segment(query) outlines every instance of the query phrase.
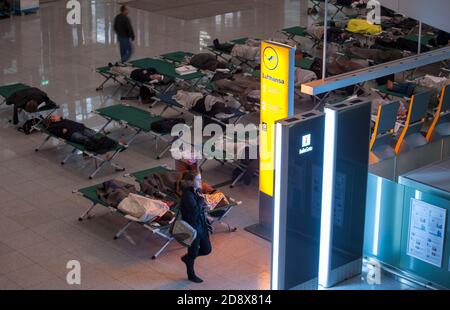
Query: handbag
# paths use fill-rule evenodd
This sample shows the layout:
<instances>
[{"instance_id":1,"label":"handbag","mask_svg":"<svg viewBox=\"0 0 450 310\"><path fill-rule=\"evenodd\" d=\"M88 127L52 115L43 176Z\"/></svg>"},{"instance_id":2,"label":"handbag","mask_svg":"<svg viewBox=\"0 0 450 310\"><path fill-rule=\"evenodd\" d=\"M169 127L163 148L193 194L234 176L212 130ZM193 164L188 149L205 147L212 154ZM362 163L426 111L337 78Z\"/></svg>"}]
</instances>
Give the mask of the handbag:
<instances>
[{"instance_id":1,"label":"handbag","mask_svg":"<svg viewBox=\"0 0 450 310\"><path fill-rule=\"evenodd\" d=\"M197 236L197 232L190 224L183 220L182 220L180 212L179 214L178 212L177 217L172 226L171 230L171 234L176 241L182 245L186 247L190 247Z\"/></svg>"}]
</instances>

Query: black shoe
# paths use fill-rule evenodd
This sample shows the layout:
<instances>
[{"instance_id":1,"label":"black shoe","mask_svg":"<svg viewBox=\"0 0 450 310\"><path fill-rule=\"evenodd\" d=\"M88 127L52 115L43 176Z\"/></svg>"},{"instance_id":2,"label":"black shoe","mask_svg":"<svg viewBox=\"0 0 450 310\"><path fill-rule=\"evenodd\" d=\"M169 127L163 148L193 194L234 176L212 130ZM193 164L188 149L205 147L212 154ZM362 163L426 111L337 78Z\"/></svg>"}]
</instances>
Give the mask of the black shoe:
<instances>
[{"instance_id":1,"label":"black shoe","mask_svg":"<svg viewBox=\"0 0 450 310\"><path fill-rule=\"evenodd\" d=\"M198 283L202 283L203 281L203 280L195 275L191 275L193 276L189 276L188 278L191 282Z\"/></svg>"},{"instance_id":2,"label":"black shoe","mask_svg":"<svg viewBox=\"0 0 450 310\"><path fill-rule=\"evenodd\" d=\"M113 65L110 61L110 63L108 63L108 67L111 67L109 68L113 67Z\"/></svg>"}]
</instances>

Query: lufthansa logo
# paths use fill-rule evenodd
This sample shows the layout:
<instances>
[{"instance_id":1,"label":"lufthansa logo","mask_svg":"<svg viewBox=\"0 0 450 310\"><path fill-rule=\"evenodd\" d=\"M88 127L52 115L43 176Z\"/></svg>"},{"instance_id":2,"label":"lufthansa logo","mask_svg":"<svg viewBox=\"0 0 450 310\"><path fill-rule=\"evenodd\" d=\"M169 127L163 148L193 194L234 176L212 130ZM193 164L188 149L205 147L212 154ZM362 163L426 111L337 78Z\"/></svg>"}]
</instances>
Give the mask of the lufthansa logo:
<instances>
[{"instance_id":1,"label":"lufthansa logo","mask_svg":"<svg viewBox=\"0 0 450 310\"><path fill-rule=\"evenodd\" d=\"M264 49L264 53L263 54L264 60L263 60L265 67L269 70L273 70L277 68L279 60L278 55L274 48L273 48L269 46Z\"/></svg>"}]
</instances>

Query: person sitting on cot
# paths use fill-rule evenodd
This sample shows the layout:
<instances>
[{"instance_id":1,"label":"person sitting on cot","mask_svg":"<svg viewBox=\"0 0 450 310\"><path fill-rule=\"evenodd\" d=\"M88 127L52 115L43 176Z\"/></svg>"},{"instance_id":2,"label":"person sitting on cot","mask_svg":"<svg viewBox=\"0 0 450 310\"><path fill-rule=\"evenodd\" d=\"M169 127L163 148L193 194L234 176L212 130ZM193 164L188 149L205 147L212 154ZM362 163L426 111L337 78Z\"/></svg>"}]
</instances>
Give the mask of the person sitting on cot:
<instances>
[{"instance_id":1,"label":"person sitting on cot","mask_svg":"<svg viewBox=\"0 0 450 310\"><path fill-rule=\"evenodd\" d=\"M407 82L399 83L388 80L386 86L386 88L390 91L402 94L408 96L406 97L411 97L414 93L416 86L416 84L411 82Z\"/></svg>"}]
</instances>

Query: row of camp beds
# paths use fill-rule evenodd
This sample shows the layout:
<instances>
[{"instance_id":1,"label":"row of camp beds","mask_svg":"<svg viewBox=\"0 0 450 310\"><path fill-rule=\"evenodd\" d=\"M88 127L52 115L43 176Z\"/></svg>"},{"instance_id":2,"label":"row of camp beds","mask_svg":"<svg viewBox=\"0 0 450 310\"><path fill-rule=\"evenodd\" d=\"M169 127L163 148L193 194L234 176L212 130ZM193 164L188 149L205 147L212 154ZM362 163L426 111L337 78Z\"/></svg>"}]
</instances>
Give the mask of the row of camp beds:
<instances>
[{"instance_id":1,"label":"row of camp beds","mask_svg":"<svg viewBox=\"0 0 450 310\"><path fill-rule=\"evenodd\" d=\"M175 240L171 232L171 229L173 222L165 226L162 226L155 221L145 222L139 220L139 219L124 213L118 209L108 204L98 196L97 189L101 184L91 186L74 191L77 194L90 201L91 205L79 218L79 222L90 217L94 208L99 205L107 208L111 211L125 218L127 222L114 236L114 239L119 239L132 224L139 224L154 234L162 237L165 241L158 251L152 255L152 259L156 259L169 245L173 241ZM237 228L231 226L224 221L225 217L236 207L242 203L228 197L229 204L225 206L207 212L207 216L211 219L210 224L221 223L227 226L229 232L233 232L237 230ZM144 178L156 173L163 173L171 170L164 166L160 166L127 175L132 178L138 183L142 182ZM178 208L179 198L177 195L170 193L163 193L165 196L165 200L176 202L175 208L170 209L176 213L179 212Z\"/></svg>"},{"instance_id":2,"label":"row of camp beds","mask_svg":"<svg viewBox=\"0 0 450 310\"><path fill-rule=\"evenodd\" d=\"M107 127L114 122L133 130L134 132L128 139L126 143L119 143L110 149L102 151L102 153L97 153L89 151L82 145L66 140L53 134L41 124L35 127L47 136L42 143L35 149L37 153L52 137L72 147L72 151L64 159L61 163L64 165L70 158L78 153L93 159L95 164L95 171L88 177L91 179L103 168L109 165L113 166L118 171L125 170L113 161L123 152L129 148L129 147L139 134L144 133L154 137L157 141L162 140L165 144L161 152L157 155L157 159L159 159L170 150L172 146L182 136L172 136L171 133L158 133L152 129L152 123L159 122L165 120L164 116L154 114L136 107L124 104L118 104L98 109L93 112L106 119L106 124L98 131L98 136L107 136ZM166 104L170 105L175 109L183 109L176 101L172 99L170 94L165 94L160 100L165 100Z\"/></svg>"},{"instance_id":3,"label":"row of camp beds","mask_svg":"<svg viewBox=\"0 0 450 310\"><path fill-rule=\"evenodd\" d=\"M91 179L103 168L108 165L115 166L116 170L123 171L124 169L113 162L121 153L128 149L129 146L140 133L144 133L149 134L159 140L165 140L165 146L162 151L158 154L157 158L160 159L165 153L169 151L172 145L179 137L173 137L168 134L162 134L152 130L152 124L165 119L159 115L154 115L147 111L131 106L122 104L118 104L96 110L95 113L105 118L107 122L98 133L99 136L106 136L106 128L112 122L117 122L134 130L135 132L129 139L126 144L118 143L107 150L104 150L100 153L89 151L83 145L75 143L54 135L43 126L42 121L57 110L54 106L42 108L40 112L47 112L38 124L35 125L35 129L40 131L46 136L44 140L34 151L38 152L52 137L72 147L72 151L62 160L61 164L65 164L70 158L78 153L80 153L87 157L94 159L95 169L89 177ZM27 85L18 83L8 85L0 86L0 96L4 99L3 103L13 94L18 91L29 88ZM176 109L182 109L181 105L172 99L169 93L160 99L165 100L166 104L170 105ZM240 117L244 115L243 113L238 111L236 117Z\"/></svg>"},{"instance_id":4,"label":"row of camp beds","mask_svg":"<svg viewBox=\"0 0 450 310\"><path fill-rule=\"evenodd\" d=\"M281 30L281 33L287 37L287 39L291 40L297 43L300 43L297 38L305 38L310 40L314 43L312 49L322 43L323 39L322 37L317 37L313 35L308 32L306 27L295 26L287 28ZM428 34L423 34L421 38L421 44L426 46L431 49L434 49L430 44L432 40L433 40L435 36ZM413 42L418 44L419 36L415 34L408 34L403 36L403 39ZM362 35L365 37L372 37L375 35ZM374 36L384 35L382 31L382 33ZM387 28L382 28L385 29Z\"/></svg>"},{"instance_id":5,"label":"row of camp beds","mask_svg":"<svg viewBox=\"0 0 450 310\"><path fill-rule=\"evenodd\" d=\"M191 83L191 89L195 89L200 80L206 77L206 74L200 71L191 74L183 75L179 75L175 70L178 66L174 63L164 59L148 58L135 60L130 62L130 65L137 68L154 68L159 73L168 77L173 78L174 82L169 85L162 91L158 91L155 100L164 103L166 106L163 113L169 108L175 109L180 112L188 112L192 114L208 118L212 121L221 125L225 125L232 120L234 124L237 122L245 115L249 113L235 108L233 115L226 119L218 119L214 117L205 115L201 115L191 110L187 110L181 105L171 98L176 94L176 85L177 81L181 81ZM97 72L102 75L105 79L102 84L98 89L101 89L108 80L117 80L118 76L116 72L112 71L110 67L102 67L97 69ZM128 77L124 77L131 86L130 91L135 88L145 85ZM177 54L189 55L189 53L179 52ZM163 56L170 58L170 54ZM156 90L153 85L150 86Z\"/></svg>"},{"instance_id":6,"label":"row of camp beds","mask_svg":"<svg viewBox=\"0 0 450 310\"><path fill-rule=\"evenodd\" d=\"M350 10L354 11L355 9L351 5L339 3L339 1L335 0L331 0L327 2L337 10L331 15L331 20L334 20L338 14L342 14L346 18L353 18L359 15L353 12L349 13L348 13L344 10ZM325 4L325 0L311 0L311 1L313 5L312 9L316 9L315 10L320 12L321 6Z\"/></svg>"},{"instance_id":7,"label":"row of camp beds","mask_svg":"<svg viewBox=\"0 0 450 310\"><path fill-rule=\"evenodd\" d=\"M212 46L208 46L208 50L209 50L219 58L224 60L229 63L234 59L238 61L240 65L245 64L249 65L252 70L251 71L254 76L259 76L261 72L254 67L256 66L252 66L248 63L251 61L238 57L231 57L231 55L221 50L216 49L215 46L211 45ZM295 66L300 69L310 70L313 63L314 59L306 57L301 60L296 61ZM245 37L225 42L231 44L245 44L249 38ZM174 52L174 55L180 55L186 52L179 52ZM171 57L171 52L170 54L167 56ZM192 52L188 54L193 55Z\"/></svg>"},{"instance_id":8,"label":"row of camp beds","mask_svg":"<svg viewBox=\"0 0 450 310\"><path fill-rule=\"evenodd\" d=\"M126 143L118 143L107 150L104 150L100 153L88 151L85 146L75 143L54 135L42 125L37 126L37 129L47 136L44 140L35 150L37 153L52 137L72 147L72 151L64 159L61 163L63 165L73 156L79 153L90 158L94 159L95 165L95 171L88 177L91 179L103 168L108 165L113 166L118 171L123 171L125 169L113 162L120 154L128 149L130 145L140 133L144 133L148 134L158 140L164 140L165 145L162 151L158 154L157 159L160 159L165 153L169 151L172 145L180 137L172 137L170 133L164 134L152 130L152 124L165 119L162 116L154 115L149 112L129 105L122 104L118 104L107 107L98 109L94 112L105 119L107 123L96 133L100 136L107 136L107 126L114 122L116 122L123 126L133 130L134 132Z\"/></svg>"},{"instance_id":9,"label":"row of camp beds","mask_svg":"<svg viewBox=\"0 0 450 310\"><path fill-rule=\"evenodd\" d=\"M19 91L25 90L31 88L31 86L21 83L15 83L11 84L0 86L0 96L2 99L0 103L0 106L5 106L8 98L15 93ZM59 106L53 103L49 103L39 108L39 110L34 113L28 113L31 118L39 118L38 126L41 122L51 116L55 112L59 109Z\"/></svg>"},{"instance_id":10,"label":"row of camp beds","mask_svg":"<svg viewBox=\"0 0 450 310\"><path fill-rule=\"evenodd\" d=\"M409 149L424 145L438 138L450 135L450 85L445 85L442 89L437 108L433 111L429 113L430 92L424 91L416 93L410 98L406 120L399 122L397 118L398 109L400 105L398 101L393 101L380 105L374 120L374 128L370 146L370 150L377 158L388 157L398 154ZM421 133L430 113L432 116L432 121L426 133ZM396 127L400 127L398 138L396 139Z\"/></svg>"}]
</instances>

